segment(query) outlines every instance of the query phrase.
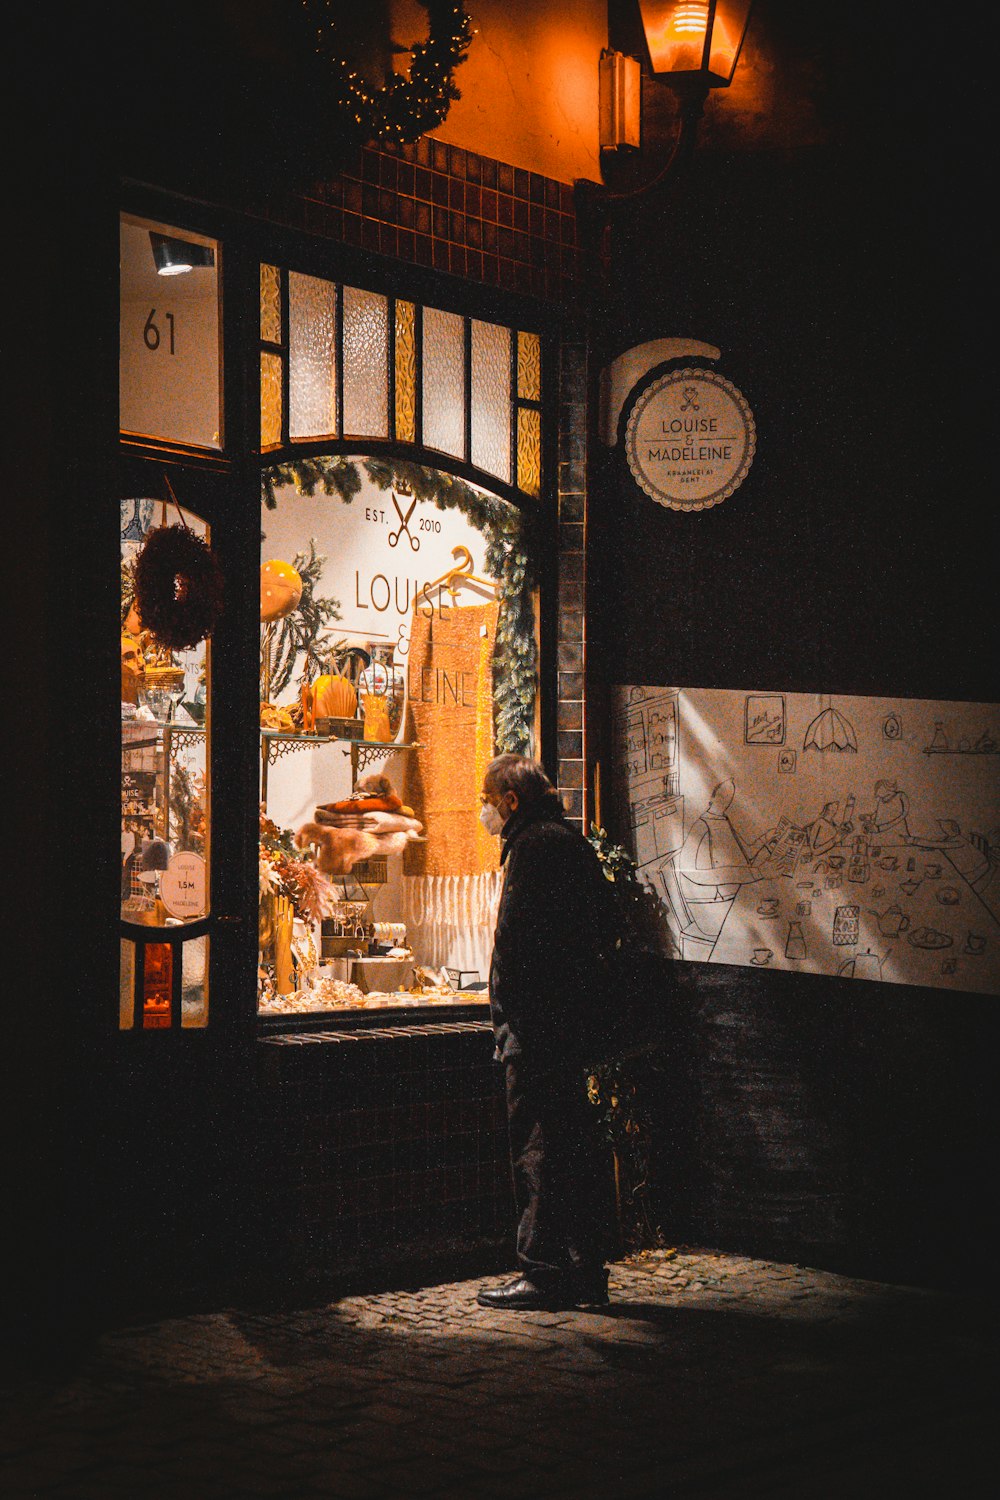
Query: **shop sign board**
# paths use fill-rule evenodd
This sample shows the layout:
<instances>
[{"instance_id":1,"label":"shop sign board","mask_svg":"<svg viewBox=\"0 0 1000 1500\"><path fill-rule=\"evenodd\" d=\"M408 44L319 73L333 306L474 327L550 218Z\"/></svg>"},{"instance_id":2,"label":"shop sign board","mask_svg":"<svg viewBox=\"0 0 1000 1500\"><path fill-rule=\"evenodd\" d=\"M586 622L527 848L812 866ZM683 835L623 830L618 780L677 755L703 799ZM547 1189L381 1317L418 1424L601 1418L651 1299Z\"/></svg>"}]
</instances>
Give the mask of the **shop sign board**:
<instances>
[{"instance_id":1,"label":"shop sign board","mask_svg":"<svg viewBox=\"0 0 1000 1500\"><path fill-rule=\"evenodd\" d=\"M675 510L692 511L711 508L727 498L741 485L749 470L757 444L754 417L743 394L729 380L713 370L686 368L673 370L649 383L636 398L627 422L625 441L626 457L636 482L657 503Z\"/></svg>"}]
</instances>

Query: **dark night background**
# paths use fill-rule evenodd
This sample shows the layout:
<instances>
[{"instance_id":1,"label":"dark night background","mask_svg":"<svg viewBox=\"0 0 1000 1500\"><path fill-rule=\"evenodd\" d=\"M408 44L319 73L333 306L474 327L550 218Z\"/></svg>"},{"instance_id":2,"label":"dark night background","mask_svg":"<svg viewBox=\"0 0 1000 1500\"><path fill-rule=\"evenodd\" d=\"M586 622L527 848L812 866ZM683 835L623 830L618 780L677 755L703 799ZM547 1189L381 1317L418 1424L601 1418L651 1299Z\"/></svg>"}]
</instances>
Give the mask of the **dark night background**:
<instances>
[{"instance_id":1,"label":"dark night background","mask_svg":"<svg viewBox=\"0 0 1000 1500\"><path fill-rule=\"evenodd\" d=\"M771 102L763 115L737 94L710 101L693 172L664 212L626 228L613 278L597 299L588 324L594 372L624 349L656 336L689 335L720 347L719 369L747 395L758 426L758 451L747 481L723 506L690 517L658 508L634 486L623 458L590 444L592 751L607 763L601 687L626 682L996 701L996 556L991 452L993 363L986 314L994 278L981 6L955 12L953 33L926 35L922 12L876 3L855 10L758 0L746 60ZM22 14L9 51L10 97L22 123L9 191L33 248L18 264L12 310L19 376L10 423L18 456L18 554L35 561L12 579L20 635L10 690L21 733L12 836L32 999L21 973L7 1040L10 1176L4 1199L24 1225L19 1285L64 1297L75 1245L84 1240L98 1270L115 1230L96 1218L89 1183L103 1144L94 1136L97 1010L109 1002L90 982L118 937L78 921L68 869L82 870L115 796L114 765L95 764L77 727L91 687L115 672L115 647L95 627L109 556L97 517L115 480L117 182L122 171L171 186L183 182L249 211L285 174L316 175L307 117L285 105L305 92L296 52L262 47L276 0L245 7L184 1L165 14L144 6ZM984 1273L990 1264L997 1002L986 996L682 965L669 1044L645 1080L657 1114L656 1214L675 1238L908 1281ZM669 135L672 105L661 89L659 129Z\"/></svg>"}]
</instances>

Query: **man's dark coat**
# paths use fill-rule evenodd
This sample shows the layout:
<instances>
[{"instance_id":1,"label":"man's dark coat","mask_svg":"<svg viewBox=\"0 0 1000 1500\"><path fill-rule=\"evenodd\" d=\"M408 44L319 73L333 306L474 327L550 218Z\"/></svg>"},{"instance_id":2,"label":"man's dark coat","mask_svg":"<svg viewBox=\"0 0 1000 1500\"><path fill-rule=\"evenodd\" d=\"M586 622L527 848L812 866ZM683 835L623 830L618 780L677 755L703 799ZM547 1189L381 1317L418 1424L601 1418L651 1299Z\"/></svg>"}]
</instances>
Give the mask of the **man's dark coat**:
<instances>
[{"instance_id":1,"label":"man's dark coat","mask_svg":"<svg viewBox=\"0 0 1000 1500\"><path fill-rule=\"evenodd\" d=\"M531 808L520 808L507 820L502 831L505 883L499 907L490 974L491 1008L499 1059L505 1062L518 1058L541 1068L584 1058L601 1008L608 1003L609 961L617 934L614 886L604 877L597 855L587 840L567 823L556 794L549 794Z\"/></svg>"}]
</instances>

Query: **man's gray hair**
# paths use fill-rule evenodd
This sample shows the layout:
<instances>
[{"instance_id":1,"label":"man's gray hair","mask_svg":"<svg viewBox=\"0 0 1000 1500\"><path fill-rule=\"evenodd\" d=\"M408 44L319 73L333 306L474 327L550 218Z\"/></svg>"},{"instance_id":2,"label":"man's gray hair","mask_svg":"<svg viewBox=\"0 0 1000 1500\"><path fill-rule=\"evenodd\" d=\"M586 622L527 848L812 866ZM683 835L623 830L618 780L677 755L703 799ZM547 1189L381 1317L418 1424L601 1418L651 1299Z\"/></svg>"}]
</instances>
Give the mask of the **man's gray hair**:
<instances>
[{"instance_id":1,"label":"man's gray hair","mask_svg":"<svg viewBox=\"0 0 1000 1500\"><path fill-rule=\"evenodd\" d=\"M529 757L508 753L495 758L486 769L485 780L499 794L512 793L517 796L519 803L527 807L534 805L549 796L556 796L556 791L541 764Z\"/></svg>"}]
</instances>

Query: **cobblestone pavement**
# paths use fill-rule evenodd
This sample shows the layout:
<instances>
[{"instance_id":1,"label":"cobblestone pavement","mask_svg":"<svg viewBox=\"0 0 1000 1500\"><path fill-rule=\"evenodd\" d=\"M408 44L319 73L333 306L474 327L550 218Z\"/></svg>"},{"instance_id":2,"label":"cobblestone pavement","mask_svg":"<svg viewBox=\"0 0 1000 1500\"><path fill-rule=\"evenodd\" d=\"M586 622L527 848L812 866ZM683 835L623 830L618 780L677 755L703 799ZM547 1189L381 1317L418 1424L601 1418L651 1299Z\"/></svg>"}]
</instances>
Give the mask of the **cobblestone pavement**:
<instances>
[{"instance_id":1,"label":"cobblestone pavement","mask_svg":"<svg viewBox=\"0 0 1000 1500\"><path fill-rule=\"evenodd\" d=\"M614 1265L608 1309L551 1313L491 1312L474 1305L479 1280L341 1299L288 1312L227 1310L106 1331L61 1366L7 1385L0 1464L0 1494L7 1500L103 1500L364 1497L555 1497L786 1496L801 1500L879 1495L970 1497L991 1493L975 1467L996 1417L988 1376L993 1333L982 1301L726 1255L656 1251Z\"/></svg>"}]
</instances>

